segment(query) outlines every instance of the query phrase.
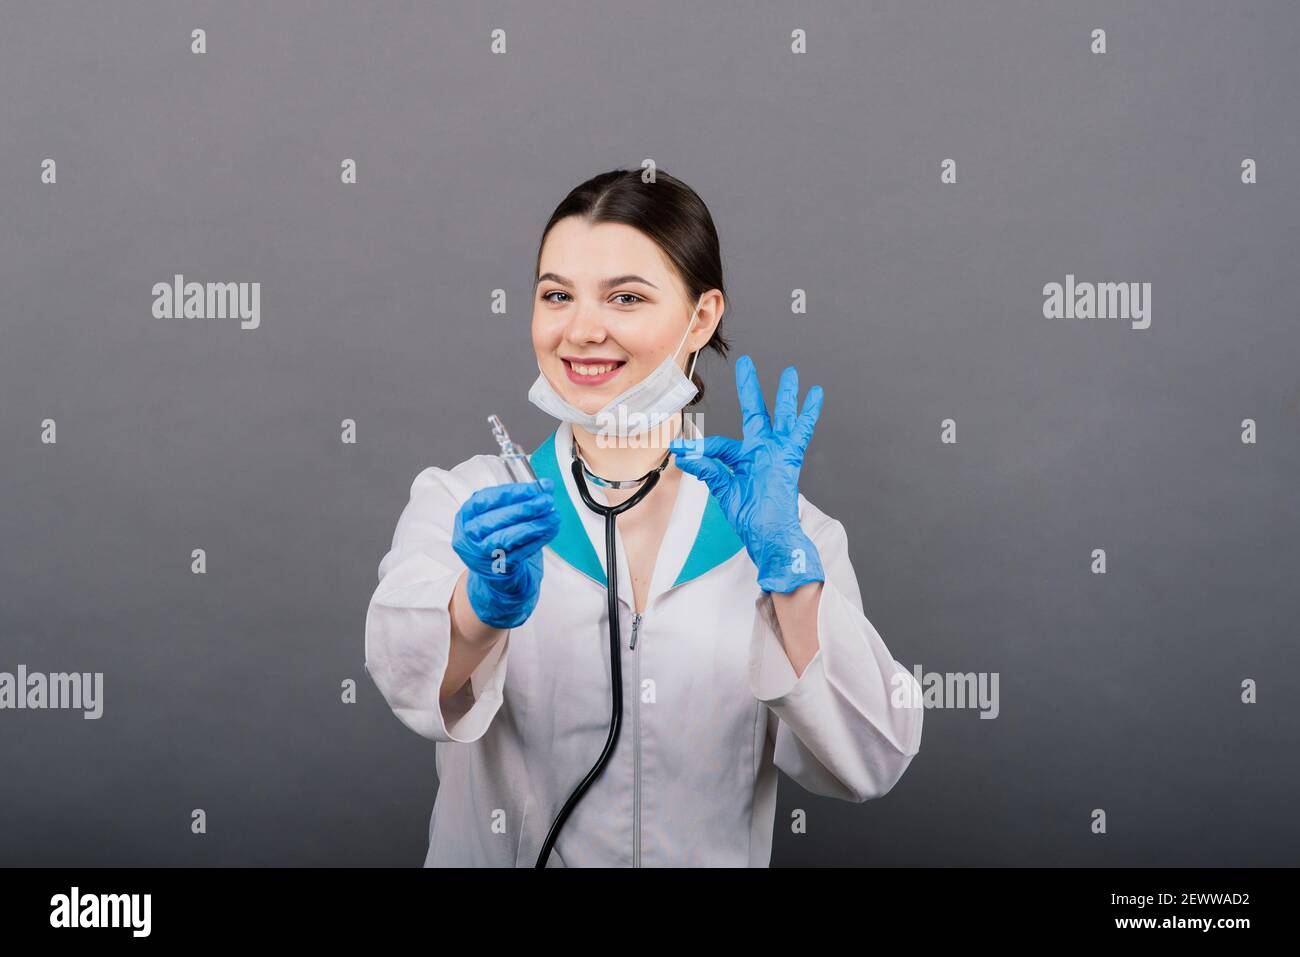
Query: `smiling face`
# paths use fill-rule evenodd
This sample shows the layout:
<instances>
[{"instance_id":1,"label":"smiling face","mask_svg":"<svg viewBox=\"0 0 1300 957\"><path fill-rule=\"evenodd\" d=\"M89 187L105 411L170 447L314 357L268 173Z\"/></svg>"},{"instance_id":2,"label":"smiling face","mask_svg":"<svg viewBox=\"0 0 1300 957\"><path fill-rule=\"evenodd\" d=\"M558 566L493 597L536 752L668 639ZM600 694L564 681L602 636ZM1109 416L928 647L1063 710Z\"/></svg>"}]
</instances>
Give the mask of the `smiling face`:
<instances>
[{"instance_id":1,"label":"smiling face","mask_svg":"<svg viewBox=\"0 0 1300 957\"><path fill-rule=\"evenodd\" d=\"M675 269L658 245L641 231L620 223L592 223L575 216L558 221L548 233L541 253L532 322L532 335L539 368L560 395L583 412L594 414L627 388L642 380L680 346L676 362L685 371L691 353L706 345L722 315L722 296L716 289L705 294L691 332L683 343L695 303Z\"/></svg>"}]
</instances>

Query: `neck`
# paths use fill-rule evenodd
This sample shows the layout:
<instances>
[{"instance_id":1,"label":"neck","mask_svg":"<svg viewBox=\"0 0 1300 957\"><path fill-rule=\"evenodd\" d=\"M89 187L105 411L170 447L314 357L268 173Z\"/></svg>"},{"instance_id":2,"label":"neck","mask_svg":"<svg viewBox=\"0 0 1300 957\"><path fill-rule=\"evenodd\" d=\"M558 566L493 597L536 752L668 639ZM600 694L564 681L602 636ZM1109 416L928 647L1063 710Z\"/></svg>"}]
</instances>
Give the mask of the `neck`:
<instances>
[{"instance_id":1,"label":"neck","mask_svg":"<svg viewBox=\"0 0 1300 957\"><path fill-rule=\"evenodd\" d=\"M572 426L573 440L589 470L602 478L617 481L636 479L657 466L663 459L668 444L680 434L683 414L679 412L656 428L622 438L601 437L579 426Z\"/></svg>"}]
</instances>

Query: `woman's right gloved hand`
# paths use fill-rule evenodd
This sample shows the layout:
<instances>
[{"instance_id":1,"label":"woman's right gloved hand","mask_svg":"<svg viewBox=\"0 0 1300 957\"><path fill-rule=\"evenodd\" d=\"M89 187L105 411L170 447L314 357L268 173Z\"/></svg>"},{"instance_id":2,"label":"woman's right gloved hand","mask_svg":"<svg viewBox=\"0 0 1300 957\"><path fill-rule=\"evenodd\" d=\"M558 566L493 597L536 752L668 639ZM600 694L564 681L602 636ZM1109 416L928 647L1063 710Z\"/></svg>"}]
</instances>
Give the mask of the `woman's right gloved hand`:
<instances>
[{"instance_id":1,"label":"woman's right gloved hand","mask_svg":"<svg viewBox=\"0 0 1300 957\"><path fill-rule=\"evenodd\" d=\"M536 482L512 483L484 488L473 493L459 509L454 523L452 547L468 567L466 593L471 606L480 620L490 627L505 629L516 627L527 620L538 600L543 571L542 549L559 531L559 517L554 504L554 482L547 477Z\"/></svg>"}]
</instances>

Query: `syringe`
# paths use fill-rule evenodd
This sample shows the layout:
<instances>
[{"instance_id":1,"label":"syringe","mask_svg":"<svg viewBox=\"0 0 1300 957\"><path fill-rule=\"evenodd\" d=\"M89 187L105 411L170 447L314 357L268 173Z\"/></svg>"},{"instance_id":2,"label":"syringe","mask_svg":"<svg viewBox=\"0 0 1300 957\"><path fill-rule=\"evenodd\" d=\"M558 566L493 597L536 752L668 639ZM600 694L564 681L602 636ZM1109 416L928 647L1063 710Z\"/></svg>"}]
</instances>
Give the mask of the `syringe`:
<instances>
[{"instance_id":1,"label":"syringe","mask_svg":"<svg viewBox=\"0 0 1300 957\"><path fill-rule=\"evenodd\" d=\"M532 482L537 480L525 451L512 440L498 416L490 414L488 421L492 428L493 437L500 447L500 456L515 482Z\"/></svg>"}]
</instances>

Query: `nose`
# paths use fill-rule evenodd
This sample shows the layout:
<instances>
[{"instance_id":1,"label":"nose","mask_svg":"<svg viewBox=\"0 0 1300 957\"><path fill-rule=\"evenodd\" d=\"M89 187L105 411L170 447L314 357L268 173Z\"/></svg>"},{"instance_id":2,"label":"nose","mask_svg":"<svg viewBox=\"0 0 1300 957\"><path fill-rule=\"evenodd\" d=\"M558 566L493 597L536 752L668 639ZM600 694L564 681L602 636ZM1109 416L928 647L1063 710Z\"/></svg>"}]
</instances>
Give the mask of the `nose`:
<instances>
[{"instance_id":1,"label":"nose","mask_svg":"<svg viewBox=\"0 0 1300 957\"><path fill-rule=\"evenodd\" d=\"M577 303L566 326L564 336L566 340L576 345L604 342L607 337L601 306L598 302Z\"/></svg>"}]
</instances>

